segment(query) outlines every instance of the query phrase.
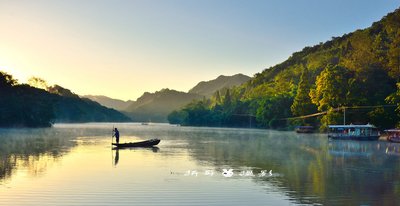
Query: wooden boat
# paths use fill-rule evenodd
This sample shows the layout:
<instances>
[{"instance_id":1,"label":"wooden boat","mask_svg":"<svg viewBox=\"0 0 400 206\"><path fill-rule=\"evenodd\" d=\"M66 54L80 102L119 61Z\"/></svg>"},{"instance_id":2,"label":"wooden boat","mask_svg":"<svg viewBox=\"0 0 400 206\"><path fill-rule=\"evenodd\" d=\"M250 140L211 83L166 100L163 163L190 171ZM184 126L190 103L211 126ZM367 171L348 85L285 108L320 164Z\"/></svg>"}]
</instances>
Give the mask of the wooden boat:
<instances>
[{"instance_id":1,"label":"wooden boat","mask_svg":"<svg viewBox=\"0 0 400 206\"><path fill-rule=\"evenodd\" d=\"M138 142L121 143L117 144L118 143L112 143L112 145L118 147L118 148L135 147L152 147L160 143L160 139L151 139L149 140Z\"/></svg>"},{"instance_id":2,"label":"wooden boat","mask_svg":"<svg viewBox=\"0 0 400 206\"><path fill-rule=\"evenodd\" d=\"M296 133L313 133L314 131L314 127L312 126L297 126L295 129Z\"/></svg>"},{"instance_id":3,"label":"wooden boat","mask_svg":"<svg viewBox=\"0 0 400 206\"><path fill-rule=\"evenodd\" d=\"M347 140L378 140L380 136L380 134L376 127L370 124L362 125L354 125L350 124L352 125L328 125L328 138L334 139Z\"/></svg>"},{"instance_id":4,"label":"wooden boat","mask_svg":"<svg viewBox=\"0 0 400 206\"><path fill-rule=\"evenodd\" d=\"M400 129L388 129L390 130L385 130L385 131L387 134L387 140L391 142L400 143Z\"/></svg>"}]
</instances>

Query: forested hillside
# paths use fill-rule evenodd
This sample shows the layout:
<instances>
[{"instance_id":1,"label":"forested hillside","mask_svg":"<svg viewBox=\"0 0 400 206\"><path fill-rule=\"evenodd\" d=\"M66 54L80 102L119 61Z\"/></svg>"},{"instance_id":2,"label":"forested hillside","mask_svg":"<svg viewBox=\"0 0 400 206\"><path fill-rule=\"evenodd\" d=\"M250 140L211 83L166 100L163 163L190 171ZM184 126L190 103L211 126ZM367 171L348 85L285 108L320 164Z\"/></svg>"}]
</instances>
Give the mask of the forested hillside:
<instances>
[{"instance_id":1,"label":"forested hillside","mask_svg":"<svg viewBox=\"0 0 400 206\"><path fill-rule=\"evenodd\" d=\"M116 110L110 109L88 99L82 99L78 96L70 91L57 85L48 87L48 91L30 86L26 84L20 84L9 74L0 71L0 127L47 127L56 122L97 122L130 121L130 119Z\"/></svg>"},{"instance_id":2,"label":"forested hillside","mask_svg":"<svg viewBox=\"0 0 400 206\"><path fill-rule=\"evenodd\" d=\"M239 87L229 91L223 95L215 95L209 99L191 103L181 110L171 113L169 117L171 122L189 125L226 126L254 126L270 128L282 128L294 125L306 124L319 126L323 129L329 124L343 124L343 111L336 108L346 108L346 123L371 123L383 128L393 127L399 122L400 68L400 9L396 11L385 16L381 21L373 23L371 27L333 38L326 42L310 47L306 47L301 51L293 53L287 60L282 63L256 74L250 81ZM289 118L327 111L325 115L312 118Z\"/></svg>"},{"instance_id":3,"label":"forested hillside","mask_svg":"<svg viewBox=\"0 0 400 206\"><path fill-rule=\"evenodd\" d=\"M167 115L172 111L178 109L192 101L196 99L201 99L202 96L195 94L188 93L167 89L163 89L154 93L146 92L134 102L125 110L128 115L135 121L144 122L167 122Z\"/></svg>"},{"instance_id":4,"label":"forested hillside","mask_svg":"<svg viewBox=\"0 0 400 206\"><path fill-rule=\"evenodd\" d=\"M163 89L154 93L145 92L144 94L135 101L132 101L126 109L122 110L134 120L132 121L147 122L149 121L154 122L167 122L167 116L173 111L181 108L194 100L199 100L205 97L209 97L213 94L218 93L232 87L240 85L250 78L242 74L238 74L231 76L227 76L221 75L217 78L212 80L200 82L187 93L169 89Z\"/></svg>"}]
</instances>

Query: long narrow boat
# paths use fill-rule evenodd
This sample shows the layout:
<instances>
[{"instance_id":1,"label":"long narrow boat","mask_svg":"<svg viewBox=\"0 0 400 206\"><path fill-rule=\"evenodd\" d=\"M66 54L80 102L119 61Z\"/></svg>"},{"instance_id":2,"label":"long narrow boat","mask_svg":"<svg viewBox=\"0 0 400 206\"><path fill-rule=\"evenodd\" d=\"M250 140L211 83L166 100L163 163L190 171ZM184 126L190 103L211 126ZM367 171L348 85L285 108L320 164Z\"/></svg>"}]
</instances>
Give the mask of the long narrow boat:
<instances>
[{"instance_id":1,"label":"long narrow boat","mask_svg":"<svg viewBox=\"0 0 400 206\"><path fill-rule=\"evenodd\" d=\"M156 145L159 144L160 140L161 139L151 139L149 140L138 142L120 143L119 144L115 143L112 143L112 145L118 147L118 148L133 147L151 147Z\"/></svg>"},{"instance_id":2,"label":"long narrow boat","mask_svg":"<svg viewBox=\"0 0 400 206\"><path fill-rule=\"evenodd\" d=\"M312 126L297 126L295 129L296 133L313 133L314 131L314 127Z\"/></svg>"},{"instance_id":3,"label":"long narrow boat","mask_svg":"<svg viewBox=\"0 0 400 206\"><path fill-rule=\"evenodd\" d=\"M334 139L349 140L378 140L380 136L380 134L376 127L370 124L365 124L367 125L328 125L328 138Z\"/></svg>"}]
</instances>

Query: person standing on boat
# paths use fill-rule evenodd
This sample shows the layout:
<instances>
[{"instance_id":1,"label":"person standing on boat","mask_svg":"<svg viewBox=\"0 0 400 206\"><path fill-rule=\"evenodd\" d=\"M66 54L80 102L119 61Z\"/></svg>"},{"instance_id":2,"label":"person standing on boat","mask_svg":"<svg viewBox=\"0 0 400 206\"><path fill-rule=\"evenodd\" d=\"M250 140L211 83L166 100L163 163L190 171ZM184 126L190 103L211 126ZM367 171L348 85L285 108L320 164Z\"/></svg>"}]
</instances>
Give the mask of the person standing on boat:
<instances>
[{"instance_id":1,"label":"person standing on boat","mask_svg":"<svg viewBox=\"0 0 400 206\"><path fill-rule=\"evenodd\" d=\"M119 132L117 128L115 128L114 131L113 138L115 135L116 141L116 143L119 144Z\"/></svg>"}]
</instances>

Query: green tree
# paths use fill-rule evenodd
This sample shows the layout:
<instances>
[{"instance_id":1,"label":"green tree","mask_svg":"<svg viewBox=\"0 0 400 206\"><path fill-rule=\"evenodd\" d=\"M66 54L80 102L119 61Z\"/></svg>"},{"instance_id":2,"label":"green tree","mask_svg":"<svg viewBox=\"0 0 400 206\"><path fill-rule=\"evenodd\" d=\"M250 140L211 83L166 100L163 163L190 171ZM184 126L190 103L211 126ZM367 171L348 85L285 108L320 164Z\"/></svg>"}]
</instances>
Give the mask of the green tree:
<instances>
[{"instance_id":1,"label":"green tree","mask_svg":"<svg viewBox=\"0 0 400 206\"><path fill-rule=\"evenodd\" d=\"M397 112L397 116L400 117L400 82L398 83L397 84L397 91L394 93L390 95L386 98L386 101L391 104L396 104L397 106L396 110ZM397 126L400 127L400 122L398 122Z\"/></svg>"},{"instance_id":2,"label":"green tree","mask_svg":"<svg viewBox=\"0 0 400 206\"><path fill-rule=\"evenodd\" d=\"M317 76L316 82L315 89L311 89L310 94L312 102L313 103L318 106L318 111L325 111L332 108L335 108L347 105L347 97L349 89L349 81L352 76L351 72L345 68L340 66L336 66L328 65L321 73L321 74Z\"/></svg>"},{"instance_id":3,"label":"green tree","mask_svg":"<svg viewBox=\"0 0 400 206\"><path fill-rule=\"evenodd\" d=\"M389 74L393 77L399 82L400 80L400 30L398 30L396 36L397 36L389 47L388 53L389 65L390 70Z\"/></svg>"},{"instance_id":4,"label":"green tree","mask_svg":"<svg viewBox=\"0 0 400 206\"><path fill-rule=\"evenodd\" d=\"M400 112L399 115L392 115L396 113L395 108L391 107L378 107L369 112L368 111L369 122L381 129L393 128L397 125L396 124L400 119Z\"/></svg>"},{"instance_id":5,"label":"green tree","mask_svg":"<svg viewBox=\"0 0 400 206\"><path fill-rule=\"evenodd\" d=\"M341 111L336 111L331 108L329 110L328 108L327 114L322 117L320 121L321 123L320 129L321 131L325 131L327 130L327 126L331 124L342 124L343 122L343 113L339 112Z\"/></svg>"},{"instance_id":6,"label":"green tree","mask_svg":"<svg viewBox=\"0 0 400 206\"><path fill-rule=\"evenodd\" d=\"M300 78L300 81L298 85L297 92L292 105L291 106L291 110L294 116L300 116L310 114L316 112L316 107L311 101L310 94L309 96L311 85L311 81L309 73L307 68L304 68Z\"/></svg>"},{"instance_id":7,"label":"green tree","mask_svg":"<svg viewBox=\"0 0 400 206\"><path fill-rule=\"evenodd\" d=\"M206 126L210 124L210 111L207 102L203 101L195 101L183 107L183 112L187 113L186 114L184 122L184 124L198 126Z\"/></svg>"},{"instance_id":8,"label":"green tree","mask_svg":"<svg viewBox=\"0 0 400 206\"><path fill-rule=\"evenodd\" d=\"M262 127L273 128L279 128L286 127L286 120L283 119L291 116L290 106L293 104L293 98L289 95L285 94L281 94L276 96L260 98L259 102L259 106L256 112L256 120L260 123Z\"/></svg>"},{"instance_id":9,"label":"green tree","mask_svg":"<svg viewBox=\"0 0 400 206\"><path fill-rule=\"evenodd\" d=\"M182 110L178 111L175 110L169 114L168 117L167 117L170 124L185 124L185 123L187 116L187 112Z\"/></svg>"},{"instance_id":10,"label":"green tree","mask_svg":"<svg viewBox=\"0 0 400 206\"><path fill-rule=\"evenodd\" d=\"M212 106L220 105L222 103L221 99L220 92L221 91L217 90L212 97Z\"/></svg>"},{"instance_id":11,"label":"green tree","mask_svg":"<svg viewBox=\"0 0 400 206\"><path fill-rule=\"evenodd\" d=\"M225 108L229 108L231 106L232 102L231 95L230 96L230 91L231 90L227 89L223 100L223 105Z\"/></svg>"}]
</instances>

